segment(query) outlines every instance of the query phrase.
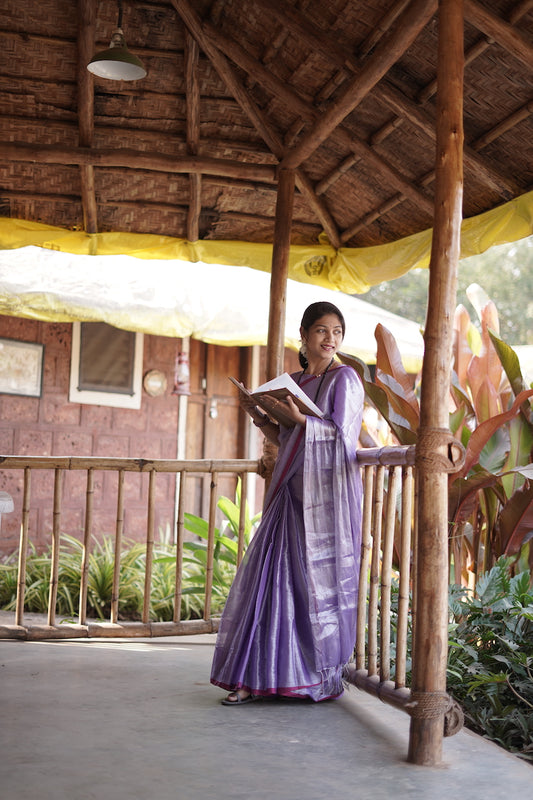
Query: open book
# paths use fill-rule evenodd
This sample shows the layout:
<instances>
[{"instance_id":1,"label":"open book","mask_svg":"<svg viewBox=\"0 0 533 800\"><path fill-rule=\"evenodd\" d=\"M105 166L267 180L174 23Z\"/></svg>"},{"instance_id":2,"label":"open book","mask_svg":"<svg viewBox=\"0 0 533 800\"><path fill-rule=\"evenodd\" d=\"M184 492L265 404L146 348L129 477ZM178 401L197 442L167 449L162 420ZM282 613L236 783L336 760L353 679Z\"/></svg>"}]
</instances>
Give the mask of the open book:
<instances>
[{"instance_id":1,"label":"open book","mask_svg":"<svg viewBox=\"0 0 533 800\"><path fill-rule=\"evenodd\" d=\"M294 421L285 413L283 405L279 405L274 409L269 407L268 399L264 403L264 398L273 398L284 400L289 394L302 413L322 418L324 415L320 408L316 406L291 377L287 372L260 386L252 392L247 389L233 377L229 378L242 393L250 397L273 418L286 427L294 427Z\"/></svg>"}]
</instances>

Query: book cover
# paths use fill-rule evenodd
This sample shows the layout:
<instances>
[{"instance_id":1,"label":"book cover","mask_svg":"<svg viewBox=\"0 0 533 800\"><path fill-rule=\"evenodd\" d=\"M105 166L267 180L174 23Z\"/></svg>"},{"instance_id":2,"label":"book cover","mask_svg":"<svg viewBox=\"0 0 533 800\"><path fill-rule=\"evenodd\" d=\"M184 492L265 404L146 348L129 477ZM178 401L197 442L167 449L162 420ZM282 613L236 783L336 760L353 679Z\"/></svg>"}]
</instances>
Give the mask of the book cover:
<instances>
[{"instance_id":1,"label":"book cover","mask_svg":"<svg viewBox=\"0 0 533 800\"><path fill-rule=\"evenodd\" d=\"M275 418L278 422L286 427L293 427L294 421L285 414L283 406L278 406L273 410L268 402L268 397L284 400L289 394L302 413L322 418L324 415L320 408L314 403L287 373L283 374L261 385L251 392L234 378L229 378L239 390L248 396L253 398L256 403L271 416ZM263 398L267 398L266 403Z\"/></svg>"}]
</instances>

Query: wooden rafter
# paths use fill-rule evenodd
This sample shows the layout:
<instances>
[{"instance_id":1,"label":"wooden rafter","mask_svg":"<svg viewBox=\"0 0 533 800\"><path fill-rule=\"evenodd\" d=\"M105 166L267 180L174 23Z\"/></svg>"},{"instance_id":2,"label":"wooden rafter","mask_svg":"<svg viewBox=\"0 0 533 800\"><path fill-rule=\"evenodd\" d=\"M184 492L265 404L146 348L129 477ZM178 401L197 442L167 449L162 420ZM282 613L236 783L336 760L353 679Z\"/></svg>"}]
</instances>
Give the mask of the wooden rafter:
<instances>
[{"instance_id":1,"label":"wooden rafter","mask_svg":"<svg viewBox=\"0 0 533 800\"><path fill-rule=\"evenodd\" d=\"M411 44L435 12L437 5L436 0L414 0L400 15L393 26L381 40L360 70L348 83L337 101L332 104L316 123L314 127L300 142L296 147L289 151L282 162L282 168L296 168L315 151L335 129L359 104Z\"/></svg>"},{"instance_id":2,"label":"wooden rafter","mask_svg":"<svg viewBox=\"0 0 533 800\"><path fill-rule=\"evenodd\" d=\"M325 35L305 19L301 13L279 0L259 0L265 7L269 6L278 19L284 22L294 35L305 40L306 44L315 51L321 51L341 67L353 73L359 73L360 61L349 51L327 34ZM376 97L397 115L371 137L369 145L374 148L393 130L403 123L403 119L407 119L432 140L435 138L435 122L432 117L384 78L373 90ZM485 183L496 191L502 191L505 197L513 197L517 190L516 182L509 180L467 146L464 153L465 165L476 173ZM405 0L398 0L377 30L387 31L406 6ZM369 52L377 43L376 32L372 32L371 41L366 40L358 54ZM517 8L512 16L513 22L528 10L523 2L520 12ZM234 47L228 44L226 55L238 57ZM418 185L427 185L432 181L425 176L423 181L418 181ZM392 199L394 206L403 199L396 194ZM342 175L343 171L335 171L337 179ZM404 187L394 184L398 190L404 191ZM359 224L355 223L351 230L360 228ZM239 66L246 68L242 57ZM276 91L278 95L281 87L277 86ZM412 190L418 190L415 183ZM342 233L341 238L345 241L345 237Z\"/></svg>"},{"instance_id":3,"label":"wooden rafter","mask_svg":"<svg viewBox=\"0 0 533 800\"><path fill-rule=\"evenodd\" d=\"M248 53L230 37L220 35L214 28L204 23L205 32L214 45L238 66L249 74L253 74L257 82L273 95L287 110L297 114L307 121L315 123L322 117L321 112L312 105L312 98L305 99L284 82L278 78ZM372 166L383 178L387 185L391 185L405 197L416 203L430 215L433 211L432 201L394 167L383 156L372 151L372 148L348 129L340 125L332 134L332 140L341 147L369 160Z\"/></svg>"},{"instance_id":4,"label":"wooden rafter","mask_svg":"<svg viewBox=\"0 0 533 800\"><path fill-rule=\"evenodd\" d=\"M187 113L186 136L187 149L188 155L198 156L200 133L200 93L198 79L198 67L199 49L196 41L187 31L185 39L185 80ZM201 186L202 178L200 173L192 172L189 177L189 211L187 221L187 239L192 242L199 240L199 220L201 208Z\"/></svg>"},{"instance_id":5,"label":"wooden rafter","mask_svg":"<svg viewBox=\"0 0 533 800\"><path fill-rule=\"evenodd\" d=\"M533 70L533 48L512 25L502 20L486 8L473 0L464 0L464 10L465 20L496 41L512 55L522 62L527 67Z\"/></svg>"},{"instance_id":6,"label":"wooden rafter","mask_svg":"<svg viewBox=\"0 0 533 800\"><path fill-rule=\"evenodd\" d=\"M96 0L79 0L79 6L77 82L78 86L78 114L79 144L83 147L90 148L93 142L94 128L94 101L93 78L86 67L93 55L96 24ZM98 229L96 196L95 189L94 168L92 164L82 164L80 168L80 180L84 228L87 233L96 233Z\"/></svg>"},{"instance_id":7,"label":"wooden rafter","mask_svg":"<svg viewBox=\"0 0 533 800\"><path fill-rule=\"evenodd\" d=\"M241 178L267 183L276 180L276 167L268 165L258 165L236 161L195 156L181 158L165 154L143 152L127 149L102 149L80 148L53 145L0 142L0 157L14 161L91 166L134 168L171 173L187 173L219 175L228 177Z\"/></svg>"},{"instance_id":8,"label":"wooden rafter","mask_svg":"<svg viewBox=\"0 0 533 800\"><path fill-rule=\"evenodd\" d=\"M246 90L235 74L231 66L225 57L214 45L204 30L204 26L194 10L188 0L171 0L174 7L191 33L197 40L230 92L240 105L251 121L255 128L277 158L281 158L283 151L283 144L278 134L272 127L266 117L255 104ZM320 201L312 189L311 183L301 169L296 174L296 181L300 190L317 214L332 245L337 247L340 241L334 221L324 203Z\"/></svg>"}]
</instances>

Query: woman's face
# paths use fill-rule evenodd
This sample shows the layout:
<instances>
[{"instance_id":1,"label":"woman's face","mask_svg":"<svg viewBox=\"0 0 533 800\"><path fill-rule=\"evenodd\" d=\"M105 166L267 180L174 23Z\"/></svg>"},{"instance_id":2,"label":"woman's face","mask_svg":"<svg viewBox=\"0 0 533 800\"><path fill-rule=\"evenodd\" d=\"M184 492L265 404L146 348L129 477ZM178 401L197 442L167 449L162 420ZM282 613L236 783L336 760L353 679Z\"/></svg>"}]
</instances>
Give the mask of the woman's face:
<instances>
[{"instance_id":1,"label":"woman's face","mask_svg":"<svg viewBox=\"0 0 533 800\"><path fill-rule=\"evenodd\" d=\"M343 339L342 325L336 314L327 314L320 318L314 323L310 327L307 331L301 329L301 337L307 346L307 356L308 360L332 358L340 347Z\"/></svg>"}]
</instances>

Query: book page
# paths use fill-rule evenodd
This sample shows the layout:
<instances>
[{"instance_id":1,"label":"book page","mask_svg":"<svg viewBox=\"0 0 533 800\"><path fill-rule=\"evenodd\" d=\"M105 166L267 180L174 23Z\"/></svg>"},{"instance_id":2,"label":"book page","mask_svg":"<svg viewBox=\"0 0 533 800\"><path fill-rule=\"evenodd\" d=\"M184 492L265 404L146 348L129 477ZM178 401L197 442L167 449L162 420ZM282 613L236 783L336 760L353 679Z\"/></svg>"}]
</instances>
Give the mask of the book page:
<instances>
[{"instance_id":1,"label":"book page","mask_svg":"<svg viewBox=\"0 0 533 800\"><path fill-rule=\"evenodd\" d=\"M288 374L284 374L260 386L255 391L251 392L234 378L230 377L231 382L244 394L254 399L257 404L272 417L286 427L293 427L295 423L285 412L286 405L283 401L289 394L302 413L322 418L324 416L321 410L305 393ZM282 403L274 407L268 402L268 398L275 398L282 401Z\"/></svg>"}]
</instances>

